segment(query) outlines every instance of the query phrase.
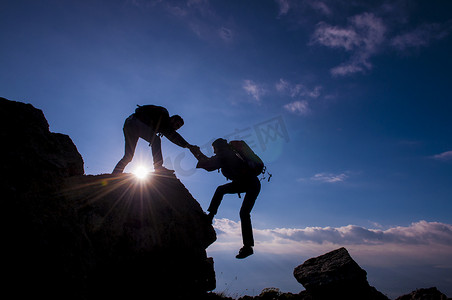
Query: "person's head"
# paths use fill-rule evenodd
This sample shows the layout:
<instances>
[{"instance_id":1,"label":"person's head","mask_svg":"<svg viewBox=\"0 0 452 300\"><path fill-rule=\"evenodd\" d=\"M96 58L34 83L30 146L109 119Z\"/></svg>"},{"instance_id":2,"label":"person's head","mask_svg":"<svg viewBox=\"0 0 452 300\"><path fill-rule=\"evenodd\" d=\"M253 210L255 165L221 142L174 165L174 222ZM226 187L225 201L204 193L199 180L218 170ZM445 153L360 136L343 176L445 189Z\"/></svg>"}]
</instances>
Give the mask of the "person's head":
<instances>
[{"instance_id":1,"label":"person's head","mask_svg":"<svg viewBox=\"0 0 452 300\"><path fill-rule=\"evenodd\" d=\"M180 128L184 125L184 121L181 116L177 115L174 115L170 117L170 123L172 127L174 130L178 130Z\"/></svg>"},{"instance_id":2,"label":"person's head","mask_svg":"<svg viewBox=\"0 0 452 300\"><path fill-rule=\"evenodd\" d=\"M220 150L225 148L229 145L228 144L227 140L226 140L222 138L217 138L212 144L212 148L213 146L214 153L216 153Z\"/></svg>"}]
</instances>

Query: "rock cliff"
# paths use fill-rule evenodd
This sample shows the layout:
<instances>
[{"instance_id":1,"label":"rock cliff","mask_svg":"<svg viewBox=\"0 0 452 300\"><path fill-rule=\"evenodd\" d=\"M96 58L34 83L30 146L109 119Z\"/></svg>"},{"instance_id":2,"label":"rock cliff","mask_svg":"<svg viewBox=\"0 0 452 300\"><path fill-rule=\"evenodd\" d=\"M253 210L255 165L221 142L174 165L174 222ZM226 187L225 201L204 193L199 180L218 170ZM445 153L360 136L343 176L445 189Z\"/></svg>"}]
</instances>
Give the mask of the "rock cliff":
<instances>
[{"instance_id":1,"label":"rock cliff","mask_svg":"<svg viewBox=\"0 0 452 300\"><path fill-rule=\"evenodd\" d=\"M215 288L215 276L212 259L206 257L206 248L217 239L213 227L204 221L202 208L173 173L166 176L151 176L145 181L139 181L131 174L84 176L83 160L76 147L67 135L51 133L43 113L31 105L0 98L1 178L3 231L5 254L6 294L11 294L19 300L33 297L51 299L118 299L149 298L165 295L175 299L199 295Z\"/></svg>"}]
</instances>

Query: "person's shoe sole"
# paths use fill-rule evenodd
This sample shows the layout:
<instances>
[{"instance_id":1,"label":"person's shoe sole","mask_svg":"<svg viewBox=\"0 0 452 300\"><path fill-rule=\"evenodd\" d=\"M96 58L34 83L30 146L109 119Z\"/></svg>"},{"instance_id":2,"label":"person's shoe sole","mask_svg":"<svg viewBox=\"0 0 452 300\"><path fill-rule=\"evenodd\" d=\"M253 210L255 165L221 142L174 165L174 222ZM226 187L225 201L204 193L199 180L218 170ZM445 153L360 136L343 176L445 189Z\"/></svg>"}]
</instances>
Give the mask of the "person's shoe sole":
<instances>
[{"instance_id":1,"label":"person's shoe sole","mask_svg":"<svg viewBox=\"0 0 452 300\"><path fill-rule=\"evenodd\" d=\"M255 252L253 251L249 252L243 253L238 252L240 253L235 257L238 259L242 259L247 257L253 254Z\"/></svg>"}]
</instances>

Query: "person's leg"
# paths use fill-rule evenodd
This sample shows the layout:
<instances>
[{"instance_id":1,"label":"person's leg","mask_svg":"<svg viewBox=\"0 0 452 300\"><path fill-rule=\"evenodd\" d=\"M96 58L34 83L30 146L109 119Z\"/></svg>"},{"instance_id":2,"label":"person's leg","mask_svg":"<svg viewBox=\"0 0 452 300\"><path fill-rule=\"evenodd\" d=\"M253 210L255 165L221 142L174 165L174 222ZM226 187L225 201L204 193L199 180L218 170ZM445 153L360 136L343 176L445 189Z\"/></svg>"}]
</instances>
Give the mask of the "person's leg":
<instances>
[{"instance_id":1,"label":"person's leg","mask_svg":"<svg viewBox=\"0 0 452 300\"><path fill-rule=\"evenodd\" d=\"M240 185L233 181L224 185L218 186L213 196L210 204L208 209L207 210L212 216L216 214L220 205L224 195L226 194L230 194L242 192L244 192L240 190Z\"/></svg>"},{"instance_id":2,"label":"person's leg","mask_svg":"<svg viewBox=\"0 0 452 300\"><path fill-rule=\"evenodd\" d=\"M161 145L161 138L153 128L149 126L138 120L137 119L136 125L137 131L140 137L149 143L149 145L151 148L153 159L154 170L163 170L163 159Z\"/></svg>"},{"instance_id":3,"label":"person's leg","mask_svg":"<svg viewBox=\"0 0 452 300\"><path fill-rule=\"evenodd\" d=\"M158 135L154 135L151 141L150 142L151 149L152 151L154 168L155 170L160 169L163 167L163 159L161 145L161 139Z\"/></svg>"},{"instance_id":4,"label":"person's leg","mask_svg":"<svg viewBox=\"0 0 452 300\"><path fill-rule=\"evenodd\" d=\"M126 121L123 128L124 135L125 141L125 150L124 155L120 161L117 164L114 169L112 173L115 174L122 173L127 164L130 163L133 158L135 150L138 140L139 137L134 130L133 126L131 126L130 121L130 116Z\"/></svg>"},{"instance_id":5,"label":"person's leg","mask_svg":"<svg viewBox=\"0 0 452 300\"><path fill-rule=\"evenodd\" d=\"M257 177L251 181L247 183L247 188L240 212L241 228L242 234L242 238L244 246L241 250L237 256L237 258L244 258L253 253L252 247L254 246L254 241L251 220L250 214L252 209L259 194L261 186L259 179Z\"/></svg>"}]
</instances>

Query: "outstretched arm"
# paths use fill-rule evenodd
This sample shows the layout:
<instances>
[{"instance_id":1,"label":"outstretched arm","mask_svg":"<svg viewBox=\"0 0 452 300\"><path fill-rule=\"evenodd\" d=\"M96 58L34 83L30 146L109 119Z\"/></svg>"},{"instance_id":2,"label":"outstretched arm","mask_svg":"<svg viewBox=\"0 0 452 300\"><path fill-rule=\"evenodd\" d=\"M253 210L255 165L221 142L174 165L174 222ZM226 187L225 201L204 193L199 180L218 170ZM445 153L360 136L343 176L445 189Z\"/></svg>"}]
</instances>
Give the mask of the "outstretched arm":
<instances>
[{"instance_id":1,"label":"outstretched arm","mask_svg":"<svg viewBox=\"0 0 452 300\"><path fill-rule=\"evenodd\" d=\"M169 140L173 143L183 148L187 148L190 146L191 146L179 133L174 130L168 130L166 131L162 131L162 134Z\"/></svg>"},{"instance_id":2,"label":"outstretched arm","mask_svg":"<svg viewBox=\"0 0 452 300\"><path fill-rule=\"evenodd\" d=\"M202 156L199 159L198 157L198 162L196 166L196 168L201 168L206 170L207 171L213 171L221 168L220 160L219 159L216 155L209 158L206 156L199 150Z\"/></svg>"}]
</instances>

